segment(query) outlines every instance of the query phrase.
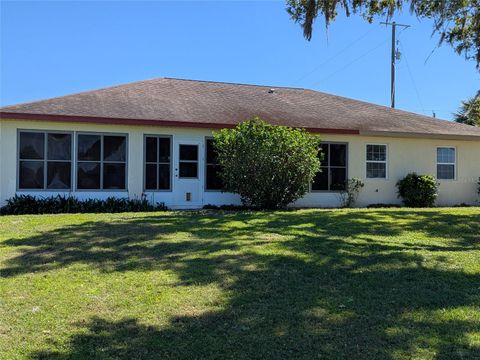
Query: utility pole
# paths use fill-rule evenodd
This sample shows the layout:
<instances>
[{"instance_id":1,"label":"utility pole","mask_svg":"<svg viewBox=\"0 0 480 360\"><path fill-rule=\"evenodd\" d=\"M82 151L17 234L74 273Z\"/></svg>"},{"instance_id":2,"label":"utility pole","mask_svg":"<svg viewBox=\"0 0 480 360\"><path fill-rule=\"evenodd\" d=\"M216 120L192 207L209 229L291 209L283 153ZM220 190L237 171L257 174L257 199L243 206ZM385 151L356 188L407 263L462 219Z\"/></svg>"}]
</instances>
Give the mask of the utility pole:
<instances>
[{"instance_id":1,"label":"utility pole","mask_svg":"<svg viewBox=\"0 0 480 360\"><path fill-rule=\"evenodd\" d=\"M392 26L392 33L391 56L391 107L395 109L395 70L397 50L396 49L396 27L399 26L405 28L407 28L411 26L409 25L399 24L394 21L392 23L386 22L381 22L381 24L383 24L387 26Z\"/></svg>"}]
</instances>

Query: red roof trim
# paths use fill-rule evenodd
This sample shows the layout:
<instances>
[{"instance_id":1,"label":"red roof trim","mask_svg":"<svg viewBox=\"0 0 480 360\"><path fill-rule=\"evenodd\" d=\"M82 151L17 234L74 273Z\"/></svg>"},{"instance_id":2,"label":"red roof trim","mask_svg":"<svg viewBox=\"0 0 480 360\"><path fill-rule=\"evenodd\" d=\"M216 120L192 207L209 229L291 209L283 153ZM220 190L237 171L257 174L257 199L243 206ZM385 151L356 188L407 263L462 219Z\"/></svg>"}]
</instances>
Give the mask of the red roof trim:
<instances>
[{"instance_id":1,"label":"red roof trim","mask_svg":"<svg viewBox=\"0 0 480 360\"><path fill-rule=\"evenodd\" d=\"M137 125L160 126L180 127L201 128L211 128L215 129L224 128L232 128L236 126L233 124L211 123L207 123L161 120L141 119L119 118L93 117L80 116L62 115L39 114L4 112L0 112L0 118L7 119L16 119L23 120L44 121L67 122L92 123L98 124L123 125ZM359 130L349 129L321 128L305 128L307 131L315 133L344 134L360 135Z\"/></svg>"}]
</instances>

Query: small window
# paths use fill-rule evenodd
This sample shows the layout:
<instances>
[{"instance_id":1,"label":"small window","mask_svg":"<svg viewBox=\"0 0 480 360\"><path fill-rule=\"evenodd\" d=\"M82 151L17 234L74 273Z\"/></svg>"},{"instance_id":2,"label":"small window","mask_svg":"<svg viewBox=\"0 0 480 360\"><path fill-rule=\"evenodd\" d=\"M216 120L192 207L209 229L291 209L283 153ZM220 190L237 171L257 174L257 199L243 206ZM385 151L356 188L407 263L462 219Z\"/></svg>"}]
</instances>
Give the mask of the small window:
<instances>
[{"instance_id":1,"label":"small window","mask_svg":"<svg viewBox=\"0 0 480 360\"><path fill-rule=\"evenodd\" d=\"M171 138L167 136L145 136L145 190L171 190Z\"/></svg>"},{"instance_id":2,"label":"small window","mask_svg":"<svg viewBox=\"0 0 480 360\"><path fill-rule=\"evenodd\" d=\"M206 139L206 163L205 186L206 190L220 190L224 187L221 179L219 175L220 170L220 166L216 157L216 154L214 146L214 139Z\"/></svg>"},{"instance_id":3,"label":"small window","mask_svg":"<svg viewBox=\"0 0 480 360\"><path fill-rule=\"evenodd\" d=\"M313 191L340 191L345 189L347 177L347 144L341 143L322 143L320 146L320 150L319 154L323 152L323 159L321 159L321 171L317 173L311 187Z\"/></svg>"},{"instance_id":4,"label":"small window","mask_svg":"<svg viewBox=\"0 0 480 360\"><path fill-rule=\"evenodd\" d=\"M437 179L448 180L455 180L456 168L456 149L449 147L438 147L437 150Z\"/></svg>"},{"instance_id":5,"label":"small window","mask_svg":"<svg viewBox=\"0 0 480 360\"><path fill-rule=\"evenodd\" d=\"M198 178L198 145L190 145L180 144L179 147L179 154L180 152L179 161L179 178Z\"/></svg>"},{"instance_id":6,"label":"small window","mask_svg":"<svg viewBox=\"0 0 480 360\"><path fill-rule=\"evenodd\" d=\"M388 156L387 149L387 145L376 145L370 144L366 146L366 160L367 158L366 166L366 177L374 179L387 179L387 162Z\"/></svg>"},{"instance_id":7,"label":"small window","mask_svg":"<svg viewBox=\"0 0 480 360\"><path fill-rule=\"evenodd\" d=\"M19 133L19 142L18 189L59 190L67 190L71 189L71 169L72 137L70 133L42 132L31 132L23 131Z\"/></svg>"},{"instance_id":8,"label":"small window","mask_svg":"<svg viewBox=\"0 0 480 360\"><path fill-rule=\"evenodd\" d=\"M84 190L126 190L126 135L83 134L79 134L77 138L77 188Z\"/></svg>"}]
</instances>

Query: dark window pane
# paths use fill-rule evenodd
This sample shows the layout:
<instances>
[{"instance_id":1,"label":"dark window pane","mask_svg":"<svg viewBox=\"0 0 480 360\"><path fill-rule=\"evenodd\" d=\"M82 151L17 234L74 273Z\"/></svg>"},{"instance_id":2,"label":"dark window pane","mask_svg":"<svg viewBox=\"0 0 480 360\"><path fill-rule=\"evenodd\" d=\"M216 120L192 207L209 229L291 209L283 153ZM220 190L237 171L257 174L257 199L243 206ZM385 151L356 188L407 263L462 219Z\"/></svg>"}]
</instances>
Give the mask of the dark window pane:
<instances>
[{"instance_id":1,"label":"dark window pane","mask_svg":"<svg viewBox=\"0 0 480 360\"><path fill-rule=\"evenodd\" d=\"M96 163L83 163L79 162L77 165L78 168L77 173L77 188L82 189L100 189L100 164Z\"/></svg>"},{"instance_id":2,"label":"dark window pane","mask_svg":"<svg viewBox=\"0 0 480 360\"><path fill-rule=\"evenodd\" d=\"M219 165L207 165L206 170L206 189L209 190L219 190L223 188L222 180L221 179L219 175L220 167Z\"/></svg>"},{"instance_id":3,"label":"dark window pane","mask_svg":"<svg viewBox=\"0 0 480 360\"><path fill-rule=\"evenodd\" d=\"M170 138L160 138L158 139L159 143L159 162L170 162L170 148L171 150L170 142Z\"/></svg>"},{"instance_id":4,"label":"dark window pane","mask_svg":"<svg viewBox=\"0 0 480 360\"><path fill-rule=\"evenodd\" d=\"M180 160L190 160L197 161L198 159L198 146L196 145L180 145Z\"/></svg>"},{"instance_id":5,"label":"dark window pane","mask_svg":"<svg viewBox=\"0 0 480 360\"><path fill-rule=\"evenodd\" d=\"M149 190L153 190L157 189L157 165L155 164L148 164L146 165L145 174L145 188Z\"/></svg>"},{"instance_id":6,"label":"dark window pane","mask_svg":"<svg viewBox=\"0 0 480 360\"><path fill-rule=\"evenodd\" d=\"M103 189L125 189L125 181L126 177L125 170L126 169L125 164L111 163L105 163L103 167Z\"/></svg>"},{"instance_id":7,"label":"dark window pane","mask_svg":"<svg viewBox=\"0 0 480 360\"><path fill-rule=\"evenodd\" d=\"M44 189L44 161L20 161L19 172L19 189Z\"/></svg>"},{"instance_id":8,"label":"dark window pane","mask_svg":"<svg viewBox=\"0 0 480 360\"><path fill-rule=\"evenodd\" d=\"M320 172L317 173L312 184L312 190L328 190L328 168L324 168L322 167Z\"/></svg>"},{"instance_id":9,"label":"dark window pane","mask_svg":"<svg viewBox=\"0 0 480 360\"><path fill-rule=\"evenodd\" d=\"M153 137L147 137L146 140L146 162L157 162L157 138Z\"/></svg>"},{"instance_id":10,"label":"dark window pane","mask_svg":"<svg viewBox=\"0 0 480 360\"><path fill-rule=\"evenodd\" d=\"M104 136L104 152L103 156L105 161L125 161L126 157L126 136Z\"/></svg>"},{"instance_id":11,"label":"dark window pane","mask_svg":"<svg viewBox=\"0 0 480 360\"><path fill-rule=\"evenodd\" d=\"M386 178L386 164L384 163L367 163L367 178Z\"/></svg>"},{"instance_id":12,"label":"dark window pane","mask_svg":"<svg viewBox=\"0 0 480 360\"><path fill-rule=\"evenodd\" d=\"M71 160L71 135L67 134L49 133L47 137L47 160Z\"/></svg>"},{"instance_id":13,"label":"dark window pane","mask_svg":"<svg viewBox=\"0 0 480 360\"><path fill-rule=\"evenodd\" d=\"M48 162L47 167L47 189L70 189L71 177L71 162Z\"/></svg>"},{"instance_id":14,"label":"dark window pane","mask_svg":"<svg viewBox=\"0 0 480 360\"><path fill-rule=\"evenodd\" d=\"M214 143L213 139L207 139L206 142L206 163L211 164L217 164L217 159L216 152L214 147Z\"/></svg>"},{"instance_id":15,"label":"dark window pane","mask_svg":"<svg viewBox=\"0 0 480 360\"><path fill-rule=\"evenodd\" d=\"M34 133L20 132L20 159L44 159L44 133Z\"/></svg>"},{"instance_id":16,"label":"dark window pane","mask_svg":"<svg viewBox=\"0 0 480 360\"><path fill-rule=\"evenodd\" d=\"M442 163L455 163L455 149L453 148L437 148L437 162Z\"/></svg>"},{"instance_id":17,"label":"dark window pane","mask_svg":"<svg viewBox=\"0 0 480 360\"><path fill-rule=\"evenodd\" d=\"M161 190L169 190L170 188L170 165L168 164L160 164L159 167L159 187L157 187Z\"/></svg>"},{"instance_id":18,"label":"dark window pane","mask_svg":"<svg viewBox=\"0 0 480 360\"><path fill-rule=\"evenodd\" d=\"M179 167L179 177L184 178L196 178L197 176L197 163L194 163L180 162Z\"/></svg>"},{"instance_id":19,"label":"dark window pane","mask_svg":"<svg viewBox=\"0 0 480 360\"><path fill-rule=\"evenodd\" d=\"M91 161L100 161L100 149L101 139L99 135L78 135L78 160Z\"/></svg>"},{"instance_id":20,"label":"dark window pane","mask_svg":"<svg viewBox=\"0 0 480 360\"><path fill-rule=\"evenodd\" d=\"M328 166L329 164L329 145L327 144L321 144L320 147L319 158L321 161L321 165L324 166ZM323 159L322 161L322 156L321 158L320 153L323 153Z\"/></svg>"},{"instance_id":21,"label":"dark window pane","mask_svg":"<svg viewBox=\"0 0 480 360\"><path fill-rule=\"evenodd\" d=\"M387 154L386 145L367 145L367 160L372 161L386 161L387 159Z\"/></svg>"},{"instance_id":22,"label":"dark window pane","mask_svg":"<svg viewBox=\"0 0 480 360\"><path fill-rule=\"evenodd\" d=\"M344 144L330 144L330 166L346 166L346 160L347 156L346 145Z\"/></svg>"},{"instance_id":23,"label":"dark window pane","mask_svg":"<svg viewBox=\"0 0 480 360\"><path fill-rule=\"evenodd\" d=\"M437 178L440 179L451 180L455 179L455 169L454 165L439 165L441 164L437 165Z\"/></svg>"},{"instance_id":24,"label":"dark window pane","mask_svg":"<svg viewBox=\"0 0 480 360\"><path fill-rule=\"evenodd\" d=\"M331 181L330 190L335 191L341 190L345 190L346 186L346 169L344 168L331 168L330 171L331 177ZM333 150L332 153L333 155Z\"/></svg>"}]
</instances>

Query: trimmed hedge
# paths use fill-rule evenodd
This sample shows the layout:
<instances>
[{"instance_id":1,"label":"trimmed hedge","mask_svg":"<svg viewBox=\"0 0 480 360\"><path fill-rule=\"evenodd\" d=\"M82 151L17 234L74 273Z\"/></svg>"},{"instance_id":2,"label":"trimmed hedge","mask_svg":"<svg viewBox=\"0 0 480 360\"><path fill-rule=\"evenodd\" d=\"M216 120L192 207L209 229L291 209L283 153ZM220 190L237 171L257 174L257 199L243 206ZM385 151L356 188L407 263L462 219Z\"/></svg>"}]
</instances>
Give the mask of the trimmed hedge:
<instances>
[{"instance_id":1,"label":"trimmed hedge","mask_svg":"<svg viewBox=\"0 0 480 360\"><path fill-rule=\"evenodd\" d=\"M109 197L104 200L92 199L84 200L80 200L74 197L60 195L43 198L39 198L29 195L17 195L7 200L7 204L0 208L0 215L42 214L77 213L104 213L137 212L164 211L168 210L164 203L151 204L145 198L139 199L130 199Z\"/></svg>"}]
</instances>

